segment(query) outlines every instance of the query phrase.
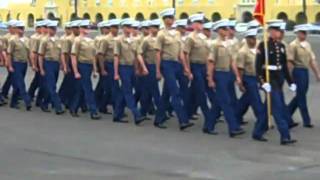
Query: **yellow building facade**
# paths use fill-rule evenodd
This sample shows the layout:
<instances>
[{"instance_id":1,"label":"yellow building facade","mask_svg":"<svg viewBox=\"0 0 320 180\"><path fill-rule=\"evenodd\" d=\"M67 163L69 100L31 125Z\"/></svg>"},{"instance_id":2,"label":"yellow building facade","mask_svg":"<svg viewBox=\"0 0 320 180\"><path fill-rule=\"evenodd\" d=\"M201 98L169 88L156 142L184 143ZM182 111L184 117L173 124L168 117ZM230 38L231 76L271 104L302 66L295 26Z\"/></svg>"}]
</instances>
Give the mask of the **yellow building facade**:
<instances>
[{"instance_id":1,"label":"yellow building facade","mask_svg":"<svg viewBox=\"0 0 320 180\"><path fill-rule=\"evenodd\" d=\"M94 22L115 18L131 17L140 20L157 18L160 11L165 8L173 6L173 0L78 0L78 16L80 17L87 18ZM6 21L10 19L18 19L23 20L27 23L29 27L33 27L33 23L36 19L45 18L52 18L59 19L61 23L68 21L74 16L75 9L74 6L75 0L29 0L29 2L19 3L12 3L8 2L8 6L0 9L0 21ZM190 14L198 12L204 12L207 18L214 21L224 18L231 18L236 19L239 21L247 21L251 19L256 0L175 0L175 5L177 9L177 18L187 18ZM267 19L273 19L278 18L301 22L320 22L320 3L316 0L306 0L307 4L307 19L302 11L302 0L266 0L267 4Z\"/></svg>"}]
</instances>

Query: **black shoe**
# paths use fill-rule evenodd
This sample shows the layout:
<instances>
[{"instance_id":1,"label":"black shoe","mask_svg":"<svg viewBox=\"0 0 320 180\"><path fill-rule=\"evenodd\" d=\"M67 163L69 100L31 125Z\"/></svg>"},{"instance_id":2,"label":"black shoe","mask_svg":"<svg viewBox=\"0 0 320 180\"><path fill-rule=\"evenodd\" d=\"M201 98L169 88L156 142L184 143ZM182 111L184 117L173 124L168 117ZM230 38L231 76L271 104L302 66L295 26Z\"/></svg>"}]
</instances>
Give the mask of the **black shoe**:
<instances>
[{"instance_id":1,"label":"black shoe","mask_svg":"<svg viewBox=\"0 0 320 180\"><path fill-rule=\"evenodd\" d=\"M203 129L202 131L204 134L213 135L218 135L218 132L217 132L213 130L211 131L207 129Z\"/></svg>"},{"instance_id":2,"label":"black shoe","mask_svg":"<svg viewBox=\"0 0 320 180\"><path fill-rule=\"evenodd\" d=\"M191 116L190 119L191 120L195 121L198 120L198 117L194 116Z\"/></svg>"},{"instance_id":3,"label":"black shoe","mask_svg":"<svg viewBox=\"0 0 320 180\"><path fill-rule=\"evenodd\" d=\"M224 123L224 120L220 119L219 120L218 118L217 123Z\"/></svg>"},{"instance_id":4,"label":"black shoe","mask_svg":"<svg viewBox=\"0 0 320 180\"><path fill-rule=\"evenodd\" d=\"M154 125L156 128L163 129L167 129L167 128L164 124L160 123L154 123Z\"/></svg>"},{"instance_id":5,"label":"black shoe","mask_svg":"<svg viewBox=\"0 0 320 180\"><path fill-rule=\"evenodd\" d=\"M180 131L183 131L195 125L193 124L195 123L190 123L190 122L186 124L182 124L180 127Z\"/></svg>"},{"instance_id":6,"label":"black shoe","mask_svg":"<svg viewBox=\"0 0 320 180\"><path fill-rule=\"evenodd\" d=\"M100 109L99 112L103 114L109 115L113 114L110 112L109 113L107 109Z\"/></svg>"},{"instance_id":7,"label":"black shoe","mask_svg":"<svg viewBox=\"0 0 320 180\"><path fill-rule=\"evenodd\" d=\"M243 121L239 123L243 126L246 125L247 125L250 123L247 121Z\"/></svg>"},{"instance_id":8,"label":"black shoe","mask_svg":"<svg viewBox=\"0 0 320 180\"><path fill-rule=\"evenodd\" d=\"M59 110L61 111L56 111L56 115L61 115L65 113L65 111L63 110Z\"/></svg>"},{"instance_id":9,"label":"black shoe","mask_svg":"<svg viewBox=\"0 0 320 180\"><path fill-rule=\"evenodd\" d=\"M175 117L173 113L174 112L170 112L169 111L168 116L171 118Z\"/></svg>"},{"instance_id":10,"label":"black shoe","mask_svg":"<svg viewBox=\"0 0 320 180\"><path fill-rule=\"evenodd\" d=\"M76 118L79 117L78 113L76 112L70 111L71 116Z\"/></svg>"},{"instance_id":11,"label":"black shoe","mask_svg":"<svg viewBox=\"0 0 320 180\"><path fill-rule=\"evenodd\" d=\"M113 122L116 123L128 123L129 121L116 118L113 118Z\"/></svg>"},{"instance_id":12,"label":"black shoe","mask_svg":"<svg viewBox=\"0 0 320 180\"><path fill-rule=\"evenodd\" d=\"M232 138L236 137L237 136L245 134L245 131L243 130L239 130L231 132L230 131L230 135L228 135Z\"/></svg>"},{"instance_id":13,"label":"black shoe","mask_svg":"<svg viewBox=\"0 0 320 180\"><path fill-rule=\"evenodd\" d=\"M135 121L135 125L138 126L147 119L146 118L145 116L144 116L139 118Z\"/></svg>"},{"instance_id":14,"label":"black shoe","mask_svg":"<svg viewBox=\"0 0 320 180\"><path fill-rule=\"evenodd\" d=\"M151 110L149 110L148 114L151 115L155 115L156 111L153 107Z\"/></svg>"},{"instance_id":15,"label":"black shoe","mask_svg":"<svg viewBox=\"0 0 320 180\"><path fill-rule=\"evenodd\" d=\"M33 106L29 105L26 107L26 111L31 111L32 107Z\"/></svg>"},{"instance_id":16,"label":"black shoe","mask_svg":"<svg viewBox=\"0 0 320 180\"><path fill-rule=\"evenodd\" d=\"M101 116L99 114L95 113L93 114L91 114L91 119L94 120L100 120L101 118Z\"/></svg>"},{"instance_id":17,"label":"black shoe","mask_svg":"<svg viewBox=\"0 0 320 180\"><path fill-rule=\"evenodd\" d=\"M269 140L263 137L257 137L253 136L253 138L252 136L253 140L261 142L266 142Z\"/></svg>"},{"instance_id":18,"label":"black shoe","mask_svg":"<svg viewBox=\"0 0 320 180\"><path fill-rule=\"evenodd\" d=\"M17 105L10 105L10 108L14 109L18 109L17 110L21 108Z\"/></svg>"},{"instance_id":19,"label":"black shoe","mask_svg":"<svg viewBox=\"0 0 320 180\"><path fill-rule=\"evenodd\" d=\"M286 139L288 140L281 140L281 143L279 144L284 145L288 145L293 144L297 142L297 140L292 140Z\"/></svg>"},{"instance_id":20,"label":"black shoe","mask_svg":"<svg viewBox=\"0 0 320 180\"><path fill-rule=\"evenodd\" d=\"M41 108L42 111L47 113L52 112L47 108Z\"/></svg>"},{"instance_id":21,"label":"black shoe","mask_svg":"<svg viewBox=\"0 0 320 180\"><path fill-rule=\"evenodd\" d=\"M7 102L5 101L0 101L0 106L3 106L7 104Z\"/></svg>"},{"instance_id":22,"label":"black shoe","mask_svg":"<svg viewBox=\"0 0 320 180\"><path fill-rule=\"evenodd\" d=\"M296 127L299 126L299 123L295 122L289 125L290 130L291 129Z\"/></svg>"},{"instance_id":23,"label":"black shoe","mask_svg":"<svg viewBox=\"0 0 320 180\"><path fill-rule=\"evenodd\" d=\"M88 111L89 110L85 107L82 107L81 110L82 113L87 113Z\"/></svg>"},{"instance_id":24,"label":"black shoe","mask_svg":"<svg viewBox=\"0 0 320 180\"><path fill-rule=\"evenodd\" d=\"M310 124L309 124L308 125L304 125L304 128L311 128L309 129L314 128L314 125Z\"/></svg>"}]
</instances>

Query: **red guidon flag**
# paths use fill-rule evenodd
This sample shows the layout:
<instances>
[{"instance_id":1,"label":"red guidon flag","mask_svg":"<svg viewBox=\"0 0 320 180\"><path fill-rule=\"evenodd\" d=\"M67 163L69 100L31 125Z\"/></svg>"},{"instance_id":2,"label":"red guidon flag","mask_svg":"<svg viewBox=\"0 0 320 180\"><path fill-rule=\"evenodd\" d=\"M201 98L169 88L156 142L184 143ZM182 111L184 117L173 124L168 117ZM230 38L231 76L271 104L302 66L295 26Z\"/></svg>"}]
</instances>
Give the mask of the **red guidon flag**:
<instances>
[{"instance_id":1,"label":"red guidon flag","mask_svg":"<svg viewBox=\"0 0 320 180\"><path fill-rule=\"evenodd\" d=\"M257 5L256 3L255 9L253 15L256 20L262 24L260 25L264 25L265 21L264 23L265 9L265 0L257 0Z\"/></svg>"}]
</instances>

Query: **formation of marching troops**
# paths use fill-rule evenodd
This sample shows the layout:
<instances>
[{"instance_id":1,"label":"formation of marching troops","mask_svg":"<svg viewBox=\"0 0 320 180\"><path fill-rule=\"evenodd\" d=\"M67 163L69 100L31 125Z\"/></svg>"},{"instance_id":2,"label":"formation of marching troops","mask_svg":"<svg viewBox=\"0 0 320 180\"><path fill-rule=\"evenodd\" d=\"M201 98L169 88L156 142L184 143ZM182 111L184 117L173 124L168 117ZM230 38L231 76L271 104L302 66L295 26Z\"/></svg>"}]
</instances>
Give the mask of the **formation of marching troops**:
<instances>
[{"instance_id":1,"label":"formation of marching troops","mask_svg":"<svg viewBox=\"0 0 320 180\"><path fill-rule=\"evenodd\" d=\"M114 123L127 123L125 109L129 109L137 127L150 118L146 115L154 115L154 126L161 129L167 128L166 123L175 113L182 131L192 127L200 109L204 120L202 132L209 135L217 135L216 125L223 114L225 118L230 138L245 134L243 127L247 123L243 118L250 106L253 110L256 120L252 136L256 141L268 141L264 136L268 129L268 114L267 107L259 92L270 93L273 119L279 131L282 145L292 144L296 142L290 135L290 129L299 125L291 118L298 108L303 118L303 127L313 128L307 105L307 94L309 82L309 66L320 81L320 72L311 46L305 39L312 26L307 24L295 26L296 39L289 44L284 43L285 22L277 20L267 22L269 38L267 42L268 52L265 48L264 43L256 37L261 28L257 21L252 21L247 24L247 31L243 33L244 38L241 42L236 38L235 21L225 19L215 22L205 22L204 14L198 13L190 16L189 19L175 20L175 9L164 9L160 14L162 19L149 20L141 22L130 19L114 19L97 24L101 34L92 39L89 35L91 25L89 20L76 20L65 24L65 35L57 37L58 22L50 20L37 21L34 35L29 38L24 35L24 23L15 19L8 22L8 33L0 38L0 55L1 65L7 67L8 75L3 83L0 104L5 105L11 86L12 94L9 104L11 108L19 108L19 100L23 100L27 111L31 110L32 102L44 112L50 112L51 107L57 115L63 114L67 108L72 117L79 117L78 111L89 112L91 119L96 120L101 118L100 114L112 114ZM284 80L288 83L289 89L297 94L288 106L285 102L283 88ZM34 76L28 90L24 79L29 65L34 70ZM64 74L61 86L57 87L60 70ZM93 88L92 76L98 79L97 87ZM242 93L239 99L236 94L236 85ZM270 73L270 82L266 76L266 70ZM213 40L213 32L217 33L217 38ZM269 65L264 64L268 57Z\"/></svg>"}]
</instances>

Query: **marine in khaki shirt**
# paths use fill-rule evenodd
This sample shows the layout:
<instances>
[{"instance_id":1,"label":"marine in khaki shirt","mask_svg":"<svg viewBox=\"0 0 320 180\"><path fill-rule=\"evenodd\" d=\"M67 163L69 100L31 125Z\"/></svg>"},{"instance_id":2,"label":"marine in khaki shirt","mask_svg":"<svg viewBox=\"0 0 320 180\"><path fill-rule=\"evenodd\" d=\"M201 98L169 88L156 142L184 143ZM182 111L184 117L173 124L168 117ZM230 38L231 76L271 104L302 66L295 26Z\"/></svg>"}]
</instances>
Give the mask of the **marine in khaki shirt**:
<instances>
[{"instance_id":1,"label":"marine in khaki shirt","mask_svg":"<svg viewBox=\"0 0 320 180\"><path fill-rule=\"evenodd\" d=\"M161 30L160 30L157 36L157 42L156 46L157 50L161 51L161 59L163 60L178 61L179 59L180 54L181 50L181 36L179 32L174 29L170 29L166 28Z\"/></svg>"},{"instance_id":2,"label":"marine in khaki shirt","mask_svg":"<svg viewBox=\"0 0 320 180\"><path fill-rule=\"evenodd\" d=\"M186 39L185 45L184 46L183 51L189 55L190 64L191 63L202 64L206 64L210 49L208 43L207 38L203 33L191 32Z\"/></svg>"},{"instance_id":3,"label":"marine in khaki shirt","mask_svg":"<svg viewBox=\"0 0 320 180\"><path fill-rule=\"evenodd\" d=\"M220 37L218 37L213 43L211 48L210 50L209 57L208 59L215 64L215 69L219 71L230 71L231 67L232 60L231 47L227 40L224 40Z\"/></svg>"},{"instance_id":4,"label":"marine in khaki shirt","mask_svg":"<svg viewBox=\"0 0 320 180\"><path fill-rule=\"evenodd\" d=\"M1 39L3 45L3 49L7 49L8 47L9 40L13 37L14 37L14 35L10 33L8 33L4 35Z\"/></svg>"},{"instance_id":5,"label":"marine in khaki shirt","mask_svg":"<svg viewBox=\"0 0 320 180\"><path fill-rule=\"evenodd\" d=\"M316 61L315 55L313 51L309 42L305 41L302 42L297 39L293 40L288 47L288 59L295 67L302 68L309 68L311 63L315 61Z\"/></svg>"},{"instance_id":6,"label":"marine in khaki shirt","mask_svg":"<svg viewBox=\"0 0 320 180\"><path fill-rule=\"evenodd\" d=\"M72 44L71 54L76 56L78 61L78 62L83 63L92 64L95 58L95 51L94 40L88 37L80 36L76 37L74 40L73 46Z\"/></svg>"},{"instance_id":7,"label":"marine in khaki shirt","mask_svg":"<svg viewBox=\"0 0 320 180\"><path fill-rule=\"evenodd\" d=\"M3 52L4 54L3 44L1 40L0 43L0 66L3 66L5 63L4 55Z\"/></svg>"},{"instance_id":8,"label":"marine in khaki shirt","mask_svg":"<svg viewBox=\"0 0 320 180\"><path fill-rule=\"evenodd\" d=\"M51 37L47 36L43 38L42 37L39 47L38 54L43 55L45 59L45 60L54 61L59 61L60 59L61 48L61 44L60 39L56 36Z\"/></svg>"},{"instance_id":9,"label":"marine in khaki shirt","mask_svg":"<svg viewBox=\"0 0 320 180\"><path fill-rule=\"evenodd\" d=\"M11 55L13 61L26 62L30 61L29 60L29 38L25 37L26 36L20 37L16 35L15 35L9 40L8 44L7 53Z\"/></svg>"},{"instance_id":10,"label":"marine in khaki shirt","mask_svg":"<svg viewBox=\"0 0 320 180\"><path fill-rule=\"evenodd\" d=\"M150 35L146 37L145 37L138 49L138 54L141 54L144 60L147 64L155 64L156 62L157 47L156 49L157 38L151 35Z\"/></svg>"},{"instance_id":11,"label":"marine in khaki shirt","mask_svg":"<svg viewBox=\"0 0 320 180\"><path fill-rule=\"evenodd\" d=\"M236 61L237 67L242 70L244 75L252 76L256 76L255 64L256 58L256 52L257 46L259 43L258 41L255 46L251 48L246 44L239 50Z\"/></svg>"},{"instance_id":12,"label":"marine in khaki shirt","mask_svg":"<svg viewBox=\"0 0 320 180\"><path fill-rule=\"evenodd\" d=\"M119 64L122 65L134 65L134 61L136 60L138 45L139 47L139 42L138 40L131 37L127 37L123 35L121 35L115 40L114 49L114 55L117 55L119 58Z\"/></svg>"},{"instance_id":13,"label":"marine in khaki shirt","mask_svg":"<svg viewBox=\"0 0 320 180\"><path fill-rule=\"evenodd\" d=\"M228 40L230 44L230 48L231 46L230 50L232 53L232 59L234 59L235 61L237 54L237 53L239 50L241 46L240 42L239 41L236 37L232 37L232 38Z\"/></svg>"},{"instance_id":14,"label":"marine in khaki shirt","mask_svg":"<svg viewBox=\"0 0 320 180\"><path fill-rule=\"evenodd\" d=\"M37 33L33 34L30 38L30 51L35 52L33 53L38 53L40 42L42 37L44 37L42 34Z\"/></svg>"},{"instance_id":15,"label":"marine in khaki shirt","mask_svg":"<svg viewBox=\"0 0 320 180\"><path fill-rule=\"evenodd\" d=\"M76 37L74 34L71 34L67 36L61 43L62 43L61 46L61 51L62 53L70 55L72 48L73 43Z\"/></svg>"},{"instance_id":16,"label":"marine in khaki shirt","mask_svg":"<svg viewBox=\"0 0 320 180\"><path fill-rule=\"evenodd\" d=\"M99 54L103 55L103 60L109 62L113 62L114 54L114 46L116 37L110 33L104 37L100 40L100 44L98 48L97 49L97 54Z\"/></svg>"}]
</instances>

